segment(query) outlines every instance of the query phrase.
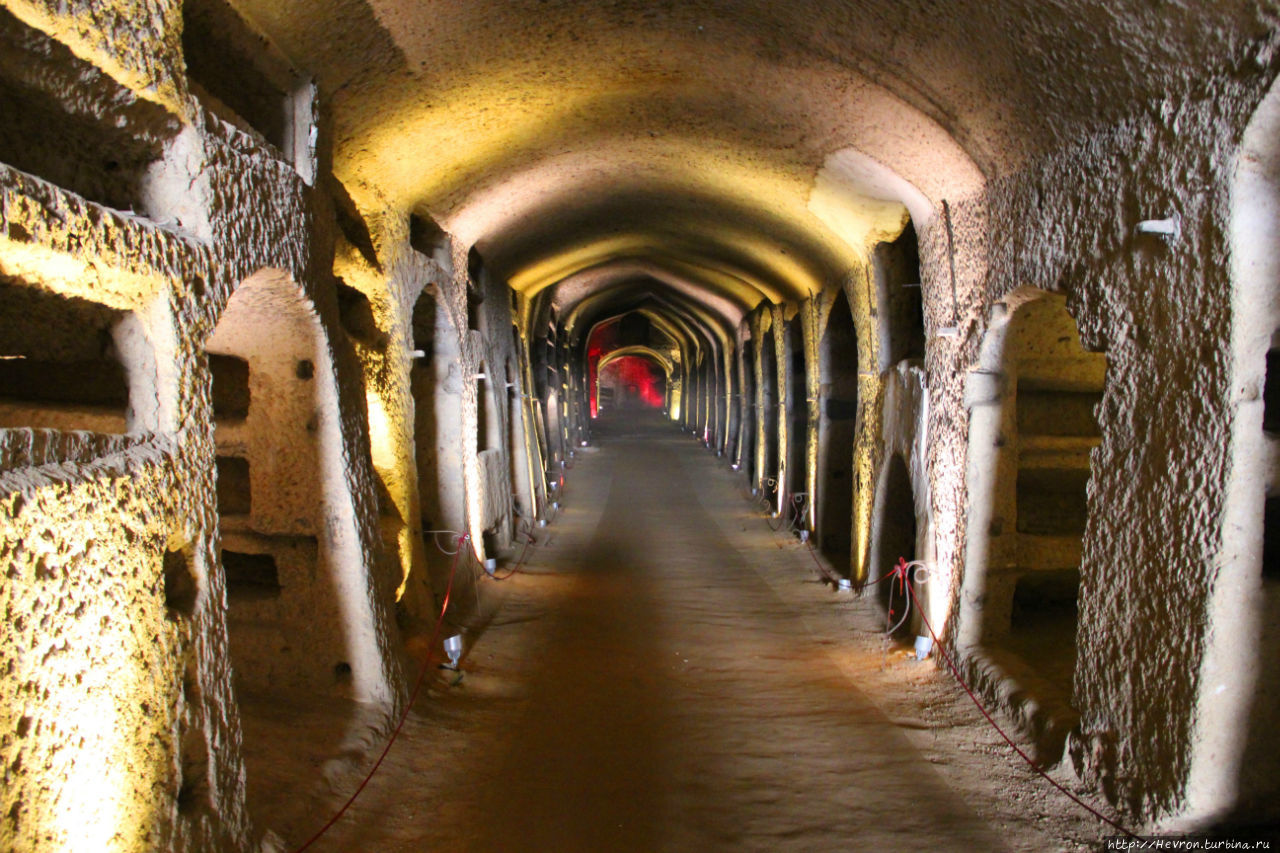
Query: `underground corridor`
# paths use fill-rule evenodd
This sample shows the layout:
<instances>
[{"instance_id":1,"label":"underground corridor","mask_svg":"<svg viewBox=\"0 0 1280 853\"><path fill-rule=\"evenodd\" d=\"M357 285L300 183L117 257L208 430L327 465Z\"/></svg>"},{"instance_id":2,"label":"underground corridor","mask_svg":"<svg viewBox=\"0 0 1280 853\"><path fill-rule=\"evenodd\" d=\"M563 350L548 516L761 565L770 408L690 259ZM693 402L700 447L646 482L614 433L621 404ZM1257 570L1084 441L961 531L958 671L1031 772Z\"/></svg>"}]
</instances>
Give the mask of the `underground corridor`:
<instances>
[{"instance_id":1,"label":"underground corridor","mask_svg":"<svg viewBox=\"0 0 1280 853\"><path fill-rule=\"evenodd\" d=\"M345 818L310 849L485 850L885 849L1040 850L1096 837L1095 823L1065 809L1026 767L991 755L998 741L942 674L882 638L882 611L819 581L802 542L772 528L744 497L728 467L656 412L632 409L602 416L566 474L559 516L517 573L472 571L478 578L473 591L455 587L458 615L444 621L463 638L458 669L429 669L429 688L378 773ZM271 747L247 754L251 802L275 822L291 850L314 829L315 818L339 807L332 792L357 784L368 762L333 755L322 767L327 784L294 751L300 736L338 722L333 707L315 706L294 717L279 711L256 740ZM866 691L892 685L917 701L878 702ZM273 783L255 790L253 779L269 775Z\"/></svg>"},{"instance_id":2,"label":"underground corridor","mask_svg":"<svg viewBox=\"0 0 1280 853\"><path fill-rule=\"evenodd\" d=\"M0 0L0 751L0 849L17 851L712 850L1092 850L1114 836L1280 841L1280 12L1262 1L800 0Z\"/></svg>"}]
</instances>

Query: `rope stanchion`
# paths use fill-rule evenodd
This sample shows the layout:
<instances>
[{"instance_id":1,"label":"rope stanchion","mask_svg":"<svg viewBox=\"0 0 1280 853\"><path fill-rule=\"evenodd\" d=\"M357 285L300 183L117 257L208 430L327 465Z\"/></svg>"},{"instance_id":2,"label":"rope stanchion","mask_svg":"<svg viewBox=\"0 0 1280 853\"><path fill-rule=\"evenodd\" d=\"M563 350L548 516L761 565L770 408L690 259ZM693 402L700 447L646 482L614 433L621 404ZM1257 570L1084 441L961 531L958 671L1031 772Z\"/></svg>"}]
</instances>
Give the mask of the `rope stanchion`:
<instances>
[{"instance_id":1,"label":"rope stanchion","mask_svg":"<svg viewBox=\"0 0 1280 853\"><path fill-rule=\"evenodd\" d=\"M910 582L906 582L905 587L910 600L915 603L922 622L928 630L933 642L933 646L940 653L954 677L983 716L992 727L1028 766L1074 803L1102 822L1107 824L1132 840L1139 837L1123 825L1105 815L1085 802L1051 777L1017 745L1014 741L995 720L962 677L956 665L937 635L916 598L916 594ZM897 571L906 563L901 558L899 565L888 577L900 576Z\"/></svg>"},{"instance_id":2,"label":"rope stanchion","mask_svg":"<svg viewBox=\"0 0 1280 853\"><path fill-rule=\"evenodd\" d=\"M418 697L432 662L431 651L438 639L449 605L460 554L469 538L469 534L458 535L456 549L452 553L454 557L441 609L427 647L428 652L409 699L391 736L373 766L353 793L335 814L314 834L305 842L295 849L294 853L302 853L308 849L341 819L367 786L382 764L402 730L408 715Z\"/></svg>"}]
</instances>

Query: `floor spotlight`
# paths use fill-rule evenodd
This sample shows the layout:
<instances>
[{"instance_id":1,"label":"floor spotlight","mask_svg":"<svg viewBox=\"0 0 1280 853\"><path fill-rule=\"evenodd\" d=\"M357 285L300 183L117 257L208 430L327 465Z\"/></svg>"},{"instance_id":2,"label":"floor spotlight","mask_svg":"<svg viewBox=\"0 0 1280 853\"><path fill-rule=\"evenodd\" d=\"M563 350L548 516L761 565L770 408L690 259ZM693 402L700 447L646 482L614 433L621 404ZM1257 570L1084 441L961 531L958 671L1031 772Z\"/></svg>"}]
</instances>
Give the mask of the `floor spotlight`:
<instances>
[{"instance_id":1,"label":"floor spotlight","mask_svg":"<svg viewBox=\"0 0 1280 853\"><path fill-rule=\"evenodd\" d=\"M447 668L457 670L462 652L463 644L461 634L448 637L444 641L444 649L449 658L449 662Z\"/></svg>"}]
</instances>

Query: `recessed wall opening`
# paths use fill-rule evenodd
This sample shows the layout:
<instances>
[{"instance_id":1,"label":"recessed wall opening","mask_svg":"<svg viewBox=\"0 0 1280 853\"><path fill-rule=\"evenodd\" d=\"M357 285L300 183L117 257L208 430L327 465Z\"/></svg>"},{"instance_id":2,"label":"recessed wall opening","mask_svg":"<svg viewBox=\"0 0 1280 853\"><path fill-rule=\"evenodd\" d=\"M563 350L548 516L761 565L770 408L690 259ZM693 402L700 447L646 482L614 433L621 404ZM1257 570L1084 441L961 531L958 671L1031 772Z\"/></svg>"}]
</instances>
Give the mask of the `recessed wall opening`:
<instances>
[{"instance_id":1,"label":"recessed wall opening","mask_svg":"<svg viewBox=\"0 0 1280 853\"><path fill-rule=\"evenodd\" d=\"M362 571L361 556L345 549L345 541L356 541L351 500L340 480L324 476L342 450L335 379L325 331L315 307L303 289L281 270L263 269L237 285L206 344L215 406L236 416L215 419L216 485L223 554L221 567L234 605L228 617L229 650L238 686L260 697L283 691L333 696L332 661L346 659L357 665L355 690L361 689L360 660L373 659L350 621L361 609L345 599L354 593L345 574ZM245 737L251 751L256 745L250 736Z\"/></svg>"},{"instance_id":2,"label":"recessed wall opening","mask_svg":"<svg viewBox=\"0 0 1280 853\"><path fill-rule=\"evenodd\" d=\"M743 389L740 360L733 354L728 361L728 374L725 388L722 396L725 414L725 431L723 447L724 457L731 461L738 459L741 447L741 410L739 402Z\"/></svg>"},{"instance_id":3,"label":"recessed wall opening","mask_svg":"<svg viewBox=\"0 0 1280 853\"><path fill-rule=\"evenodd\" d=\"M1269 433L1280 433L1280 348L1271 348L1266 355L1266 370L1264 386L1264 406L1263 429Z\"/></svg>"},{"instance_id":4,"label":"recessed wall opening","mask_svg":"<svg viewBox=\"0 0 1280 853\"><path fill-rule=\"evenodd\" d=\"M370 300L364 293L338 278L336 283L340 320L344 330L354 340L370 348L380 350L386 346L388 338L377 323Z\"/></svg>"},{"instance_id":5,"label":"recessed wall opening","mask_svg":"<svg viewBox=\"0 0 1280 853\"><path fill-rule=\"evenodd\" d=\"M176 799L179 812L186 817L191 818L209 809L211 805L208 778L208 742L204 731L201 727L190 724L184 721L179 748L180 752L180 770L179 785Z\"/></svg>"},{"instance_id":6,"label":"recessed wall opening","mask_svg":"<svg viewBox=\"0 0 1280 853\"><path fill-rule=\"evenodd\" d=\"M211 353L208 357L212 380L212 399L213 415L216 420L241 420L247 416L250 404L249 365L247 361L238 357Z\"/></svg>"},{"instance_id":7,"label":"recessed wall opening","mask_svg":"<svg viewBox=\"0 0 1280 853\"><path fill-rule=\"evenodd\" d=\"M344 239L359 252L367 264L380 272L382 268L367 225L357 206L341 182L331 177L328 181L330 195L333 200L335 220Z\"/></svg>"},{"instance_id":8,"label":"recessed wall opening","mask_svg":"<svg viewBox=\"0 0 1280 853\"><path fill-rule=\"evenodd\" d=\"M245 553L224 549L221 553L223 569L225 573L228 599L244 601L279 597L282 589L279 577L279 570L275 559L271 554L253 553Z\"/></svg>"},{"instance_id":9,"label":"recessed wall opening","mask_svg":"<svg viewBox=\"0 0 1280 853\"><path fill-rule=\"evenodd\" d=\"M524 412L519 393L518 384L511 384L507 390L508 432L508 456L513 497L513 509L520 518L532 519L535 508L529 473ZM508 362L508 375L514 378L517 374L515 364Z\"/></svg>"},{"instance_id":10,"label":"recessed wall opening","mask_svg":"<svg viewBox=\"0 0 1280 853\"><path fill-rule=\"evenodd\" d=\"M1018 579L1014 590L1010 621L1012 632L1034 631L1041 622L1047 620L1057 621L1067 619L1074 621L1077 615L1080 578L1079 571L1069 570L1050 570L1024 575Z\"/></svg>"},{"instance_id":11,"label":"recessed wall opening","mask_svg":"<svg viewBox=\"0 0 1280 853\"><path fill-rule=\"evenodd\" d=\"M597 382L602 397L612 400L610 407L621 410L661 410L665 404L667 391L666 377L662 368L651 358L627 355L611 359L599 371Z\"/></svg>"},{"instance_id":12,"label":"recessed wall opening","mask_svg":"<svg viewBox=\"0 0 1280 853\"><path fill-rule=\"evenodd\" d=\"M468 324L468 330L483 331L481 306L484 299L483 278L485 274L484 261L477 248L472 246L468 254L468 273L466 299Z\"/></svg>"},{"instance_id":13,"label":"recessed wall opening","mask_svg":"<svg viewBox=\"0 0 1280 853\"><path fill-rule=\"evenodd\" d=\"M167 549L163 557L162 570L162 583L166 608L171 619L188 618L193 614L198 594L198 586L191 562L191 556L186 549Z\"/></svg>"},{"instance_id":14,"label":"recessed wall opening","mask_svg":"<svg viewBox=\"0 0 1280 853\"><path fill-rule=\"evenodd\" d=\"M1266 581L1273 582L1280 581L1280 496L1273 496L1266 499L1264 507L1264 536L1263 545L1262 576Z\"/></svg>"},{"instance_id":15,"label":"recessed wall opening","mask_svg":"<svg viewBox=\"0 0 1280 853\"><path fill-rule=\"evenodd\" d=\"M462 441L458 431L462 422L461 395L439 393L452 365L457 363L456 336L448 333L447 314L440 310L432 291L424 289L415 302L412 317L413 347L423 355L413 359L410 377L414 416L414 449L419 497L420 522L423 529L461 527L462 510L448 484L462 476L457 454L442 452L451 442ZM425 553L433 573L448 572L440 551L428 544Z\"/></svg>"},{"instance_id":16,"label":"recessed wall opening","mask_svg":"<svg viewBox=\"0 0 1280 853\"><path fill-rule=\"evenodd\" d=\"M129 409L129 381L116 341L121 325L131 315L86 300L54 294L32 286L0 280L0 428L34 427L119 434L127 432Z\"/></svg>"},{"instance_id":17,"label":"recessed wall opening","mask_svg":"<svg viewBox=\"0 0 1280 853\"><path fill-rule=\"evenodd\" d=\"M182 4L183 22L183 51L192 88L204 105L226 122L269 143L297 168L305 179L310 180L311 88L266 38L252 28L230 5L222 0L185 0Z\"/></svg>"},{"instance_id":18,"label":"recessed wall opening","mask_svg":"<svg viewBox=\"0 0 1280 853\"><path fill-rule=\"evenodd\" d=\"M481 372L486 378L475 381L475 393L477 409L477 446L479 450L491 450L500 447L501 430L498 410L492 397L491 387L493 377L488 376L488 369L482 363Z\"/></svg>"},{"instance_id":19,"label":"recessed wall opening","mask_svg":"<svg viewBox=\"0 0 1280 853\"><path fill-rule=\"evenodd\" d=\"M218 456L216 462L217 508L221 515L248 515L252 510L252 495L249 462L246 458L231 456Z\"/></svg>"},{"instance_id":20,"label":"recessed wall opening","mask_svg":"<svg viewBox=\"0 0 1280 853\"><path fill-rule=\"evenodd\" d=\"M808 408L807 370L802 325L798 316L787 328L787 415L788 427L786 468L787 500L791 500L796 494L809 492L807 463L808 427ZM807 511L806 516L797 520L797 524L807 527Z\"/></svg>"},{"instance_id":21,"label":"recessed wall opening","mask_svg":"<svg viewBox=\"0 0 1280 853\"><path fill-rule=\"evenodd\" d=\"M819 477L816 511L818 546L842 574L850 571L852 555L853 470L855 430L858 405L858 355L856 330L847 294L839 293L836 298L827 322L820 348Z\"/></svg>"},{"instance_id":22,"label":"recessed wall opening","mask_svg":"<svg viewBox=\"0 0 1280 853\"><path fill-rule=\"evenodd\" d=\"M779 438L779 416L777 355L773 329L762 337L760 354L761 362L761 416L763 420L764 442L761 464L762 472L762 488L768 497L777 494L780 469ZM775 501L775 509L781 508Z\"/></svg>"},{"instance_id":23,"label":"recessed wall opening","mask_svg":"<svg viewBox=\"0 0 1280 853\"><path fill-rule=\"evenodd\" d=\"M449 236L439 224L429 215L423 212L411 213L409 218L410 232L409 239L412 248L445 269L451 269L452 265Z\"/></svg>"},{"instance_id":24,"label":"recessed wall opening","mask_svg":"<svg viewBox=\"0 0 1280 853\"><path fill-rule=\"evenodd\" d=\"M873 566L873 577L880 577L891 572L901 558L909 563L916 559L917 532L915 498L908 466L900 455L894 454L888 462L882 482L875 519ZM920 623L917 607L910 606L910 614L906 619L908 592L898 580L890 580L877 583L877 595L886 612L888 625L897 627L892 635L899 641L910 642L919 631ZM917 600L922 602L926 599L920 584L914 587Z\"/></svg>"},{"instance_id":25,"label":"recessed wall opening","mask_svg":"<svg viewBox=\"0 0 1280 853\"><path fill-rule=\"evenodd\" d=\"M879 295L878 301L886 315L880 324L881 346L881 370L906 359L923 359L925 354L925 338L923 320L923 306L918 241L912 224L908 223L899 237L892 242L878 244L875 250L873 262Z\"/></svg>"},{"instance_id":26,"label":"recessed wall opening","mask_svg":"<svg viewBox=\"0 0 1280 853\"><path fill-rule=\"evenodd\" d=\"M1262 576L1265 582L1273 583L1280 582L1280 495L1270 495L1265 499L1264 512L1264 531L1262 565ZM1266 355L1266 367L1263 398L1264 402L1263 425L1264 433L1269 440L1276 441L1280 432L1280 348L1271 348Z\"/></svg>"},{"instance_id":27,"label":"recessed wall opening","mask_svg":"<svg viewBox=\"0 0 1280 853\"><path fill-rule=\"evenodd\" d=\"M987 462L993 467L986 590L982 643L989 653L1012 672L1021 673L1019 684L1043 706L1068 710L1073 686L1080 564L1087 521L1091 454L1101 441L1095 410L1102 398L1106 367L1105 355L1084 350L1064 296L1027 288L1012 295L1008 303L1012 313L989 333L1000 351L1004 396L998 402L998 421L971 429L971 442L989 442L994 449ZM998 435L984 434L998 424Z\"/></svg>"},{"instance_id":28,"label":"recessed wall opening","mask_svg":"<svg viewBox=\"0 0 1280 853\"><path fill-rule=\"evenodd\" d=\"M156 104L139 98L105 74L74 55L68 47L18 20L8 11L0 9L0 114L6 118L0 125L0 161L41 178L99 204L116 209L146 212L141 184L149 166L162 158L165 145L180 129L180 123Z\"/></svg>"},{"instance_id":29,"label":"recessed wall opening","mask_svg":"<svg viewBox=\"0 0 1280 853\"><path fill-rule=\"evenodd\" d=\"M756 454L758 422L756 391L755 354L751 340L746 340L742 346L742 371L740 439L737 461L749 484L758 484L758 475Z\"/></svg>"}]
</instances>

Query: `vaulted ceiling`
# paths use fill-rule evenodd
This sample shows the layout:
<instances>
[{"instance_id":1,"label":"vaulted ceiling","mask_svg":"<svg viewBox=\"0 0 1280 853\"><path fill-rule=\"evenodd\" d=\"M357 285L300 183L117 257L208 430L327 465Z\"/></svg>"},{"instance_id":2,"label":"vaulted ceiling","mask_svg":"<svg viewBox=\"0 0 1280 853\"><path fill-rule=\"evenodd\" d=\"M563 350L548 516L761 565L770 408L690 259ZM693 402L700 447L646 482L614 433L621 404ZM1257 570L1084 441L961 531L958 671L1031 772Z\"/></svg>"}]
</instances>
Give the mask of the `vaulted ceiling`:
<instances>
[{"instance_id":1,"label":"vaulted ceiling","mask_svg":"<svg viewBox=\"0 0 1280 853\"><path fill-rule=\"evenodd\" d=\"M962 0L947 3L887 0L235 0L236 6L301 69L317 78L331 123L334 171L360 205L427 212L465 245L477 245L491 271L527 294L558 285L557 300L568 303L604 287L623 293L629 281L660 281L731 325L759 301L799 300L842 278L872 244L900 232L909 212L920 227L943 198L963 197L1082 133L1120 120L1127 109L1158 109L1163 97L1196 84L1187 69L1244 61L1266 25L1257 4L1243 0L1186 0L1177 4L1129 0Z\"/></svg>"}]
</instances>

